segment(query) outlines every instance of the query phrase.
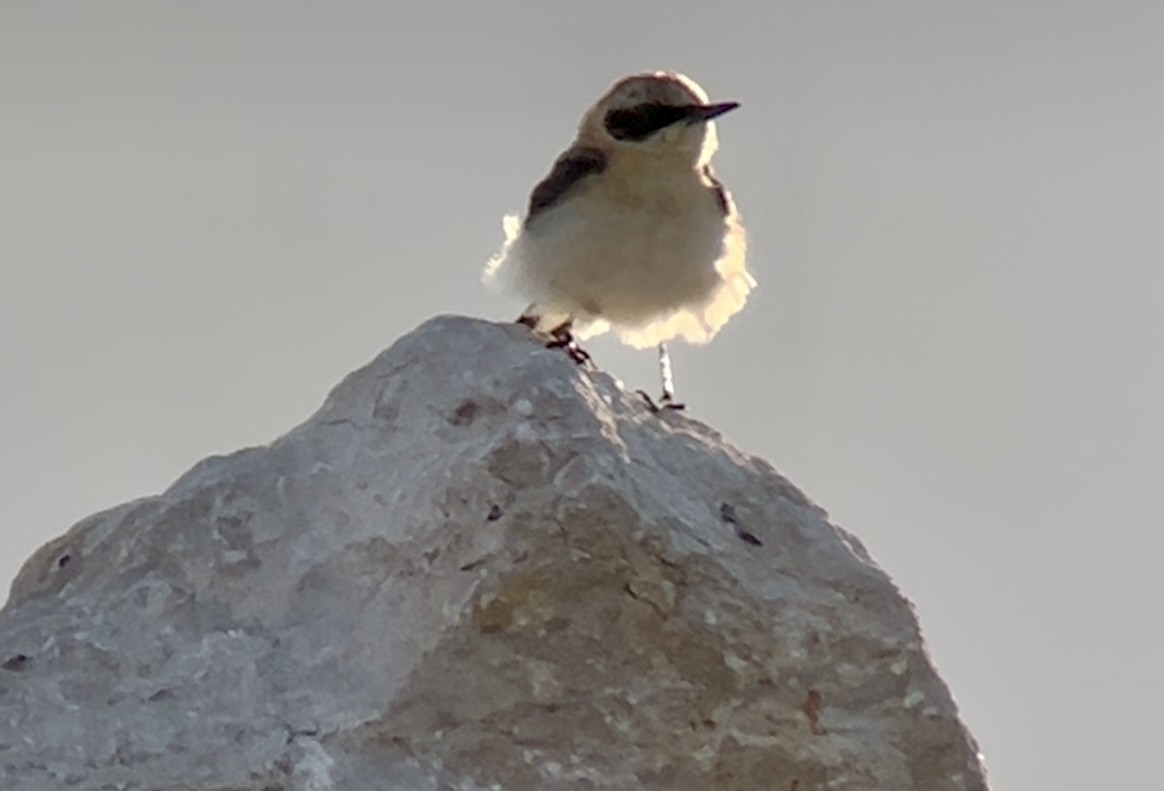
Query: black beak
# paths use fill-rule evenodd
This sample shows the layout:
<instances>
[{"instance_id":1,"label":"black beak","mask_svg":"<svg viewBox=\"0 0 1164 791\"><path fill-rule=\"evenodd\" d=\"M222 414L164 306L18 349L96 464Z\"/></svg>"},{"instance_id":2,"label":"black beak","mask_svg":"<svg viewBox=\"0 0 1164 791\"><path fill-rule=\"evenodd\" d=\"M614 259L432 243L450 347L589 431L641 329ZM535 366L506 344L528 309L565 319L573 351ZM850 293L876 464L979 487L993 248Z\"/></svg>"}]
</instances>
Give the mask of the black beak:
<instances>
[{"instance_id":1,"label":"black beak","mask_svg":"<svg viewBox=\"0 0 1164 791\"><path fill-rule=\"evenodd\" d=\"M740 106L738 102L726 102L706 105L691 105L685 108L687 119L689 124L693 124L706 122L737 108Z\"/></svg>"},{"instance_id":2,"label":"black beak","mask_svg":"<svg viewBox=\"0 0 1164 791\"><path fill-rule=\"evenodd\" d=\"M617 140L643 141L653 134L674 124L683 123L689 125L704 123L738 107L739 103L731 102L705 105L701 104L677 105L654 102L647 102L635 106L611 110L605 115L604 124L607 132Z\"/></svg>"}]
</instances>

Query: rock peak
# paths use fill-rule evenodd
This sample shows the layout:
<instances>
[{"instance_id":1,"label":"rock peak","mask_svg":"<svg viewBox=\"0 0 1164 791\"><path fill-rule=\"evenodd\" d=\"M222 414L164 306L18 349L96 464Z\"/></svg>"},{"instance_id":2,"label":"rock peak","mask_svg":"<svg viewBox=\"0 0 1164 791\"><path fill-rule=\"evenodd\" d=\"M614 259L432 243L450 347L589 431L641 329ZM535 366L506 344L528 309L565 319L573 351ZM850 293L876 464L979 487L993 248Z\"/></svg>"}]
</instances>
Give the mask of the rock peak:
<instances>
[{"instance_id":1,"label":"rock peak","mask_svg":"<svg viewBox=\"0 0 1164 791\"><path fill-rule=\"evenodd\" d=\"M0 620L0 787L7 789L551 789L986 789L985 773L975 746L925 652L912 608L859 544L765 462L736 450L709 428L682 415L657 416L605 374L581 370L562 353L542 348L523 328L447 316L430 320L336 386L315 416L269 445L204 460L163 492L90 517L35 553L22 568Z\"/></svg>"}]
</instances>

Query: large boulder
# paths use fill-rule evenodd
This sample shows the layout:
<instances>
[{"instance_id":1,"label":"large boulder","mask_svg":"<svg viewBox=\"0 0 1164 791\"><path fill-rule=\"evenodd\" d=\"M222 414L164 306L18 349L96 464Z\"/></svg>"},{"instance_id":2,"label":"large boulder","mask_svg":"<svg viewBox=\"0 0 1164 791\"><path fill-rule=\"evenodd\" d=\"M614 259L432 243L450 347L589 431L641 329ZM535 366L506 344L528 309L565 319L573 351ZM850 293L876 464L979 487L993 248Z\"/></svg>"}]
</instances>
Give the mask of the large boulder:
<instances>
[{"instance_id":1,"label":"large boulder","mask_svg":"<svg viewBox=\"0 0 1164 791\"><path fill-rule=\"evenodd\" d=\"M925 652L912 607L859 543L772 468L681 413L653 414L639 397L532 338L524 328L445 316L428 322L341 382L314 417L270 445L202 461L164 492L87 518L27 560L0 615L0 789L316 790L334 789L722 789L949 791L987 788L978 751Z\"/></svg>"}]
</instances>

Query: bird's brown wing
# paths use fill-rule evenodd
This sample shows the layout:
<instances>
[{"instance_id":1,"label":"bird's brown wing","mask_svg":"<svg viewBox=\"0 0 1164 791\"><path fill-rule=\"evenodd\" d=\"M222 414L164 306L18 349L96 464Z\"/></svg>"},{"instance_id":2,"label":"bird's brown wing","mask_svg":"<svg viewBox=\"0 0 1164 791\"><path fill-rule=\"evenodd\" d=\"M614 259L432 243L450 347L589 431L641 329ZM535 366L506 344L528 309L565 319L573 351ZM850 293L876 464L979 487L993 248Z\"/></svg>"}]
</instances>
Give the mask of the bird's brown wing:
<instances>
[{"instance_id":1,"label":"bird's brown wing","mask_svg":"<svg viewBox=\"0 0 1164 791\"><path fill-rule=\"evenodd\" d=\"M560 202L581 182L588 177L599 174L607 168L607 159L604 153L596 148L579 147L569 149L556 160L550 173L532 191L525 223L527 227L533 219Z\"/></svg>"},{"instance_id":2,"label":"bird's brown wing","mask_svg":"<svg viewBox=\"0 0 1164 791\"><path fill-rule=\"evenodd\" d=\"M722 182L715 177L710 167L706 165L703 168L703 174L710 184L714 192L718 204L725 217L729 216L733 212L732 201L730 194Z\"/></svg>"}]
</instances>

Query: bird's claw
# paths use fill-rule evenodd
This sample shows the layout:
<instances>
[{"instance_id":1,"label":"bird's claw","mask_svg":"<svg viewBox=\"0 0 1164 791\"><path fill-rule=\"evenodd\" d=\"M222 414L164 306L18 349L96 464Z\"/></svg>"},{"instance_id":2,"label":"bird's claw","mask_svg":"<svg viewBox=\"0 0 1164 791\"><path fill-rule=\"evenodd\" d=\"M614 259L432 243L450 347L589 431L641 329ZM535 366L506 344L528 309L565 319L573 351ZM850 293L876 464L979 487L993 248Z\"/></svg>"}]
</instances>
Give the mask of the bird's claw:
<instances>
[{"instance_id":1,"label":"bird's claw","mask_svg":"<svg viewBox=\"0 0 1164 791\"><path fill-rule=\"evenodd\" d=\"M592 358L590 354L580 347L572 336L567 335L565 336L556 336L546 343L546 347L554 349L563 349L574 362L579 365L592 364Z\"/></svg>"},{"instance_id":2,"label":"bird's claw","mask_svg":"<svg viewBox=\"0 0 1164 791\"><path fill-rule=\"evenodd\" d=\"M657 401L650 396L645 390L639 390L636 391L645 401L650 411L654 414L661 414L667 411L681 411L686 409L686 404L674 401L674 396L670 393L664 393Z\"/></svg>"},{"instance_id":3,"label":"bird's claw","mask_svg":"<svg viewBox=\"0 0 1164 791\"><path fill-rule=\"evenodd\" d=\"M545 343L546 348L557 349L563 349L572 360L579 365L594 364L591 355L579 346L576 340L570 331L570 322L566 322L549 331L550 340ZM538 316L524 314L517 319L516 323L524 326L532 331L536 332L540 320Z\"/></svg>"}]
</instances>

